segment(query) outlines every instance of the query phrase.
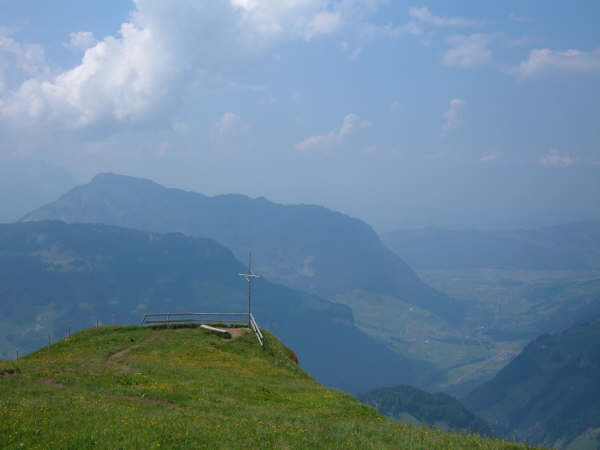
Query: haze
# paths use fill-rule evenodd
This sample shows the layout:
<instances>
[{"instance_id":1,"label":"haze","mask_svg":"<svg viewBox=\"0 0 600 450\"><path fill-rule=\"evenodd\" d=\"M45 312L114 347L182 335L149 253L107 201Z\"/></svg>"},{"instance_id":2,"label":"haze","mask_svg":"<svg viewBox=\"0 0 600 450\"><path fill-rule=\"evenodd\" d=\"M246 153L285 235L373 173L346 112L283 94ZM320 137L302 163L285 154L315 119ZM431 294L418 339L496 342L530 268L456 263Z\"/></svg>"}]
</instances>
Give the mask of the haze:
<instances>
[{"instance_id":1,"label":"haze","mask_svg":"<svg viewBox=\"0 0 600 450\"><path fill-rule=\"evenodd\" d=\"M152 179L164 185L213 194L236 192L280 202L321 204L362 219L381 231L424 226L494 228L529 227L600 218L600 126L600 58L599 3L594 1L566 2L396 2L381 0L236 0L224 1L154 0L87 2L27 0L0 4L0 159L2 166L3 221L12 221L78 183L106 171Z\"/></svg>"}]
</instances>

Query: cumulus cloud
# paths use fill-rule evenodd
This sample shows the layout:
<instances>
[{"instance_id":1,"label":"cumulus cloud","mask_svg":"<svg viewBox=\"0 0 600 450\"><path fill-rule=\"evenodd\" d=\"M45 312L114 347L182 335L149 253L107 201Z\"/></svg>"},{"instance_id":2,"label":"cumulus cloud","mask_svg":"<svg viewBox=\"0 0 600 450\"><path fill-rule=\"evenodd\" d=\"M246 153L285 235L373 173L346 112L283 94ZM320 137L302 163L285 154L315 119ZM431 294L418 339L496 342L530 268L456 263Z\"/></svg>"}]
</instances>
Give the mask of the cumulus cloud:
<instances>
[{"instance_id":1,"label":"cumulus cloud","mask_svg":"<svg viewBox=\"0 0 600 450\"><path fill-rule=\"evenodd\" d=\"M0 97L3 107L0 113L0 120L19 125L43 124L62 129L79 129L100 124L138 125L151 122L167 111L172 110L192 83L201 84L203 79L225 79L245 68L278 43L293 39L311 40L321 35L334 32L344 22L345 3L370 3L369 0L296 0L283 2L279 0L174 0L167 2L160 0L134 0L135 6L127 22L122 24L118 35L109 36L86 49L80 64L51 78L38 76L27 79L17 88ZM10 49L18 58L17 64L28 73L33 73L43 58L43 52L40 46L21 46L3 35L0 39L0 49ZM69 44L81 46L91 44L92 36L75 32Z\"/></svg>"},{"instance_id":2,"label":"cumulus cloud","mask_svg":"<svg viewBox=\"0 0 600 450\"><path fill-rule=\"evenodd\" d=\"M300 151L304 151L319 148L327 148L339 144L358 127L364 128L365 127L371 126L371 123L365 121L361 122L359 116L351 112L344 117L341 127L338 129L331 131L325 135L318 135L312 136L296 144L295 149Z\"/></svg>"},{"instance_id":3,"label":"cumulus cloud","mask_svg":"<svg viewBox=\"0 0 600 450\"><path fill-rule=\"evenodd\" d=\"M600 48L589 52L572 49L564 51L555 51L547 49L535 49L530 52L528 59L520 63L519 67L512 72L521 78L530 78L548 72L598 73L600 73Z\"/></svg>"},{"instance_id":4,"label":"cumulus cloud","mask_svg":"<svg viewBox=\"0 0 600 450\"><path fill-rule=\"evenodd\" d=\"M323 0L296 0L284 2L279 0L231 0L231 4L241 17L241 24L245 28L254 30L268 39L284 35L290 35L294 37L300 37L308 40L321 34L327 34L336 30L342 23L341 12L327 9L329 1Z\"/></svg>"},{"instance_id":5,"label":"cumulus cloud","mask_svg":"<svg viewBox=\"0 0 600 450\"><path fill-rule=\"evenodd\" d=\"M87 32L83 31L81 32L73 32L69 34L70 39L68 43L62 44L67 48L77 50L85 50L95 45L97 42L92 32Z\"/></svg>"},{"instance_id":6,"label":"cumulus cloud","mask_svg":"<svg viewBox=\"0 0 600 450\"><path fill-rule=\"evenodd\" d=\"M539 159L540 165L548 167L553 167L566 168L572 165L576 160L568 154L563 154L557 149L552 149L549 153Z\"/></svg>"},{"instance_id":7,"label":"cumulus cloud","mask_svg":"<svg viewBox=\"0 0 600 450\"><path fill-rule=\"evenodd\" d=\"M119 38L109 37L86 51L80 65L62 73L50 80L35 78L28 79L14 92L6 98L2 114L2 119L11 119L17 122L49 122L65 128L81 128L103 120L134 122L149 115L153 108L163 100L170 81L176 79L175 58L167 49L166 45L155 37L156 33L151 30L131 23L121 25L121 34Z\"/></svg>"},{"instance_id":8,"label":"cumulus cloud","mask_svg":"<svg viewBox=\"0 0 600 450\"><path fill-rule=\"evenodd\" d=\"M463 123L463 117L462 113L465 102L464 99L456 98L451 100L449 108L443 115L444 119L444 123L442 127L442 134L445 135L461 126Z\"/></svg>"},{"instance_id":9,"label":"cumulus cloud","mask_svg":"<svg viewBox=\"0 0 600 450\"><path fill-rule=\"evenodd\" d=\"M452 67L465 68L472 68L480 66L491 61L491 51L487 46L489 41L489 37L481 34L472 34L470 35L455 35L448 38L447 43L453 47L449 49L445 52L442 61L443 65Z\"/></svg>"},{"instance_id":10,"label":"cumulus cloud","mask_svg":"<svg viewBox=\"0 0 600 450\"><path fill-rule=\"evenodd\" d=\"M222 115L216 124L217 129L220 135L225 135L231 132L236 126L240 121L240 116L236 114L231 112L227 112Z\"/></svg>"}]
</instances>

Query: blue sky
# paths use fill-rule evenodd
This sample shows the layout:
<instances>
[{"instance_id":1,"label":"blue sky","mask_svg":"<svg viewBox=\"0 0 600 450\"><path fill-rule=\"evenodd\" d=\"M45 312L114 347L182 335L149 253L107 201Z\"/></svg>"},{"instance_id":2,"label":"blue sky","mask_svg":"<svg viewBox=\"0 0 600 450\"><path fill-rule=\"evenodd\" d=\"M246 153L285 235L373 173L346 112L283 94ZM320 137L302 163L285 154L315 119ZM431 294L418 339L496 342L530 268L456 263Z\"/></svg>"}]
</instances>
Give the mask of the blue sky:
<instances>
[{"instance_id":1,"label":"blue sky","mask_svg":"<svg viewBox=\"0 0 600 450\"><path fill-rule=\"evenodd\" d=\"M381 231L426 225L485 228L526 227L600 218L600 30L600 3L595 1L411 2L376 0L172 0L103 1L0 1L0 160L42 160L65 168L83 183L99 172L108 171L151 178L163 184L211 194L238 192L286 203L317 203L360 217Z\"/></svg>"}]
</instances>

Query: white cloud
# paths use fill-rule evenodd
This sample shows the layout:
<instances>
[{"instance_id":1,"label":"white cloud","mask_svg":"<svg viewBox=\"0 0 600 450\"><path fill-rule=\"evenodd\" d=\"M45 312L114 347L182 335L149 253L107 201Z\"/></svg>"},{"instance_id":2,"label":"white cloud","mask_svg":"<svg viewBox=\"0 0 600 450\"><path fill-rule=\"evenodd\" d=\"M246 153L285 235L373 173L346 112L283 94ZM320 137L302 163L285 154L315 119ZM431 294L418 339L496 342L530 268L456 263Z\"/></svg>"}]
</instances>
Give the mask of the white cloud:
<instances>
[{"instance_id":1,"label":"white cloud","mask_svg":"<svg viewBox=\"0 0 600 450\"><path fill-rule=\"evenodd\" d=\"M412 34L413 28L406 25L402 26L397 26L389 24L381 25L367 22L361 24L358 28L358 33L362 41L375 39L380 37L391 38L396 38L401 36L406 33Z\"/></svg>"},{"instance_id":2,"label":"white cloud","mask_svg":"<svg viewBox=\"0 0 600 450\"><path fill-rule=\"evenodd\" d=\"M224 135L228 134L239 124L240 120L240 116L236 114L231 112L227 112L222 115L216 124L217 129L220 135Z\"/></svg>"},{"instance_id":3,"label":"white cloud","mask_svg":"<svg viewBox=\"0 0 600 450\"><path fill-rule=\"evenodd\" d=\"M528 17L521 16L513 12L512 11L509 15L509 18L511 21L523 23L528 23L533 22L533 19L532 19Z\"/></svg>"},{"instance_id":4,"label":"white cloud","mask_svg":"<svg viewBox=\"0 0 600 450\"><path fill-rule=\"evenodd\" d=\"M480 162L486 163L494 161L500 158L500 153L496 152L492 152L485 155L480 158Z\"/></svg>"},{"instance_id":5,"label":"white cloud","mask_svg":"<svg viewBox=\"0 0 600 450\"><path fill-rule=\"evenodd\" d=\"M165 156L173 150L171 145L168 142L164 141L162 141L157 150L153 154L158 157L163 157Z\"/></svg>"},{"instance_id":6,"label":"white cloud","mask_svg":"<svg viewBox=\"0 0 600 450\"><path fill-rule=\"evenodd\" d=\"M391 103L390 107L390 111L394 112L400 109L401 105L401 104L398 100L395 100Z\"/></svg>"},{"instance_id":7,"label":"white cloud","mask_svg":"<svg viewBox=\"0 0 600 450\"><path fill-rule=\"evenodd\" d=\"M481 34L473 34L469 35L458 35L452 36L447 39L448 44L452 46L443 56L442 63L446 66L464 68L473 68L483 65L491 60L491 52L487 45L489 41L489 37Z\"/></svg>"},{"instance_id":8,"label":"white cloud","mask_svg":"<svg viewBox=\"0 0 600 450\"><path fill-rule=\"evenodd\" d=\"M541 165L549 167L557 167L566 168L570 166L575 162L574 158L567 154L561 154L558 149L552 149L548 154L540 158L539 161Z\"/></svg>"},{"instance_id":9,"label":"white cloud","mask_svg":"<svg viewBox=\"0 0 600 450\"><path fill-rule=\"evenodd\" d=\"M274 96L270 94L268 94L260 99L258 102L259 104L268 106L277 103L277 98Z\"/></svg>"},{"instance_id":10,"label":"white cloud","mask_svg":"<svg viewBox=\"0 0 600 450\"><path fill-rule=\"evenodd\" d=\"M323 12L314 16L312 20L309 23L304 33L304 37L308 40L316 36L323 34L329 34L337 30L341 26L342 20L339 14L327 12Z\"/></svg>"},{"instance_id":11,"label":"white cloud","mask_svg":"<svg viewBox=\"0 0 600 450\"><path fill-rule=\"evenodd\" d=\"M600 48L589 52L572 49L565 51L556 51L548 49L535 49L530 52L528 59L520 63L519 67L512 72L521 78L530 78L543 73L563 71L564 72L587 73L600 73Z\"/></svg>"},{"instance_id":12,"label":"white cloud","mask_svg":"<svg viewBox=\"0 0 600 450\"><path fill-rule=\"evenodd\" d=\"M118 35L107 37L86 50L79 65L52 77L30 77L17 88L0 96L0 121L9 122L18 126L47 126L60 129L79 129L100 125L138 126L149 123L169 122L163 118L186 96L186 89L206 85L207 80L225 80L252 64L274 46L287 40L296 39L310 40L320 35L332 33L343 24L346 5L354 3L369 5L374 1L324 0L207 0L199 2L194 0L134 0L135 6L128 21L122 24ZM27 73L34 74L43 59L43 50L38 46L23 46L0 34L0 50L7 48L17 56L17 64ZM89 44L92 36L76 33L72 39L72 44Z\"/></svg>"},{"instance_id":13,"label":"white cloud","mask_svg":"<svg viewBox=\"0 0 600 450\"><path fill-rule=\"evenodd\" d=\"M329 2L325 0L292 0L288 1L274 0L230 0L231 5L241 16L242 26L255 30L260 34L269 38L285 35L290 35L294 37L299 37L309 40L316 36L323 34L328 34L336 30L342 24L342 18L340 12L327 9Z\"/></svg>"},{"instance_id":14,"label":"white cloud","mask_svg":"<svg viewBox=\"0 0 600 450\"><path fill-rule=\"evenodd\" d=\"M473 25L473 21L458 17L449 18L434 16L427 7L411 7L409 10L409 16L422 24L429 24L438 27L451 27Z\"/></svg>"},{"instance_id":15,"label":"white cloud","mask_svg":"<svg viewBox=\"0 0 600 450\"><path fill-rule=\"evenodd\" d=\"M412 20L404 25L396 25L386 24L382 25L366 22L360 23L358 29L358 33L362 41L370 40L381 37L392 38L397 38L408 34L410 35L426 37L423 42L428 43L433 33L427 31L432 28L465 26L475 24L471 21L460 17L449 18L434 16L427 7L410 7L409 14Z\"/></svg>"},{"instance_id":16,"label":"white cloud","mask_svg":"<svg viewBox=\"0 0 600 450\"><path fill-rule=\"evenodd\" d=\"M463 122L462 110L465 103L464 99L456 98L451 100L449 108L443 115L444 119L444 123L442 127L442 134L445 135L461 126Z\"/></svg>"},{"instance_id":17,"label":"white cloud","mask_svg":"<svg viewBox=\"0 0 600 450\"><path fill-rule=\"evenodd\" d=\"M97 42L92 32L83 32L73 32L69 34L70 39L69 42L63 45L67 48L77 50L85 50L95 45Z\"/></svg>"},{"instance_id":18,"label":"white cloud","mask_svg":"<svg viewBox=\"0 0 600 450\"><path fill-rule=\"evenodd\" d=\"M80 65L59 75L51 80L36 78L27 79L7 100L2 113L3 118L23 122L39 123L43 121L68 129L85 127L99 121L135 122L147 117L155 107L165 100L169 82L176 78L177 73L175 56L168 51L152 29L140 27L126 22L121 28L121 38L109 37L86 51Z\"/></svg>"},{"instance_id":19,"label":"white cloud","mask_svg":"<svg viewBox=\"0 0 600 450\"><path fill-rule=\"evenodd\" d=\"M427 7L411 7L408 11L411 21L403 25L382 24L365 21L364 17L370 13L376 11L383 3L390 3L386 0L373 0L369 1L361 0L342 0L341 5L352 4L359 13L349 14L347 8L342 7L338 10L345 12L341 15L348 20L354 20L359 43L351 45L346 41L342 41L342 50L352 58L357 58L361 53L366 42L380 38L397 38L408 35L420 36L423 45L428 45L435 33L430 29L435 28L465 26L475 24L475 22L459 17L450 18L434 16Z\"/></svg>"},{"instance_id":20,"label":"white cloud","mask_svg":"<svg viewBox=\"0 0 600 450\"><path fill-rule=\"evenodd\" d=\"M10 55L14 60L13 65L20 71L28 75L33 75L40 71L44 64L45 60L45 55L42 47L36 44L22 44L16 41L0 30L0 61L3 67L10 64L5 58Z\"/></svg>"},{"instance_id":21,"label":"white cloud","mask_svg":"<svg viewBox=\"0 0 600 450\"><path fill-rule=\"evenodd\" d=\"M345 116L340 128L332 131L325 135L320 135L312 136L295 145L295 149L301 151L310 150L316 148L325 148L333 146L340 143L358 127L370 126L370 122L360 122L359 116L353 113L350 113Z\"/></svg>"}]
</instances>

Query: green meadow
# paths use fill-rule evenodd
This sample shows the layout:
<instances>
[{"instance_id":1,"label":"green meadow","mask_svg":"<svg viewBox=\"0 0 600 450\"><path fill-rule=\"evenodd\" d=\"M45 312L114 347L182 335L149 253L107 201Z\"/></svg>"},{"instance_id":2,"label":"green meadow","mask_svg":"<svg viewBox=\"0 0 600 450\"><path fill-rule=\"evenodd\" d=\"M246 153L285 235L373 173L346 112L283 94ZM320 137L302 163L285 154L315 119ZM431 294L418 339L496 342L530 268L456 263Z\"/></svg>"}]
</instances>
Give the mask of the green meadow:
<instances>
[{"instance_id":1,"label":"green meadow","mask_svg":"<svg viewBox=\"0 0 600 450\"><path fill-rule=\"evenodd\" d=\"M74 449L97 448L363 448L486 449L527 447L499 440L452 433L393 422L348 394L321 386L293 362L290 351L273 335L265 330L266 346L262 350L253 334L236 335L243 330L231 330L234 339L227 339L200 328L145 328L131 327L104 327L88 329L39 350L17 361L0 361L0 440L2 448L65 448Z\"/></svg>"}]
</instances>

